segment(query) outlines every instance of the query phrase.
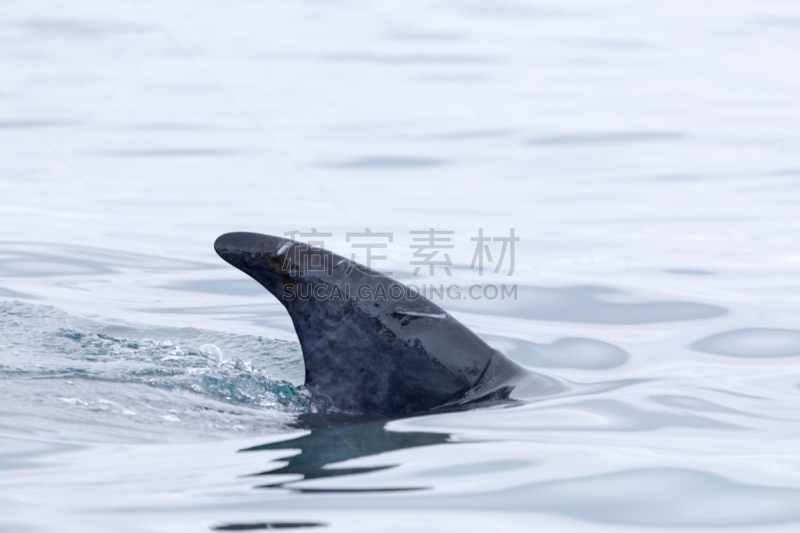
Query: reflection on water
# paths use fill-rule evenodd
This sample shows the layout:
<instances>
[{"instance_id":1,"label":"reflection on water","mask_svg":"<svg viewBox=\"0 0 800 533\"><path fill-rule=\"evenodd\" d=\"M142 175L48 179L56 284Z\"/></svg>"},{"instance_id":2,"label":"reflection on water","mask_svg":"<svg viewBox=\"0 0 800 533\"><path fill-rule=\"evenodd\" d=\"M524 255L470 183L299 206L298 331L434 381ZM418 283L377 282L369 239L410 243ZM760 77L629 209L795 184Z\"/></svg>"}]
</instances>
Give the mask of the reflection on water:
<instances>
[{"instance_id":1,"label":"reflection on water","mask_svg":"<svg viewBox=\"0 0 800 533\"><path fill-rule=\"evenodd\" d=\"M800 356L800 330L769 328L745 328L716 334L696 341L689 347L698 351L713 354L747 358L767 358Z\"/></svg>"},{"instance_id":2,"label":"reflection on water","mask_svg":"<svg viewBox=\"0 0 800 533\"><path fill-rule=\"evenodd\" d=\"M664 269L664 272L672 274L684 275L691 276L708 276L716 274L710 271L693 269L680 268L682 269Z\"/></svg>"},{"instance_id":3,"label":"reflection on water","mask_svg":"<svg viewBox=\"0 0 800 533\"><path fill-rule=\"evenodd\" d=\"M324 526L327 524L314 522L257 522L255 523L240 523L220 525L212 527L211 529L217 531L243 531L254 530L277 529L311 528Z\"/></svg>"},{"instance_id":4,"label":"reflection on water","mask_svg":"<svg viewBox=\"0 0 800 533\"><path fill-rule=\"evenodd\" d=\"M537 145L581 145L584 149L586 145L593 146L609 144L640 143L678 139L682 138L684 135L677 132L666 132L641 131L637 132L624 132L586 133L545 137L534 139L530 142Z\"/></svg>"},{"instance_id":5,"label":"reflection on water","mask_svg":"<svg viewBox=\"0 0 800 533\"><path fill-rule=\"evenodd\" d=\"M39 16L35 18L31 18L23 22L23 27L32 33L40 33L49 38L62 37L69 39L100 39L122 33L147 33L153 31L148 25L142 24L110 23L106 21L72 20Z\"/></svg>"},{"instance_id":6,"label":"reflection on water","mask_svg":"<svg viewBox=\"0 0 800 533\"><path fill-rule=\"evenodd\" d=\"M726 431L746 429L742 426L707 416L700 416L685 409L668 411L640 407L624 401L602 398L585 400L552 407L551 411L559 414L578 413L582 414L573 423L568 416L563 417L557 427L565 431L573 430L588 431L648 431L672 427L682 427Z\"/></svg>"},{"instance_id":7,"label":"reflection on water","mask_svg":"<svg viewBox=\"0 0 800 533\"><path fill-rule=\"evenodd\" d=\"M549 344L539 344L523 340L497 336L485 336L485 340L491 345L524 366L558 368L578 368L594 370L600 370L613 368L623 365L629 358L629 354L620 348L612 344L592 339L580 338L565 338L559 339Z\"/></svg>"},{"instance_id":8,"label":"reflection on water","mask_svg":"<svg viewBox=\"0 0 800 533\"><path fill-rule=\"evenodd\" d=\"M719 413L734 414L742 416L755 416L739 410L729 408L714 402L699 398L686 395L656 395L651 397L652 400L665 406L695 411L714 413Z\"/></svg>"},{"instance_id":9,"label":"reflection on water","mask_svg":"<svg viewBox=\"0 0 800 533\"><path fill-rule=\"evenodd\" d=\"M447 497L435 501L435 505L460 509L479 508L538 511L579 518L587 521L620 525L662 527L729 527L786 523L800 520L800 489L737 482L721 476L697 470L678 468L654 468L629 470L576 478L525 485L477 496Z\"/></svg>"},{"instance_id":10,"label":"reflection on water","mask_svg":"<svg viewBox=\"0 0 800 533\"><path fill-rule=\"evenodd\" d=\"M208 294L246 296L265 297L264 288L256 281L249 277L241 279L199 279L186 283L179 280L168 284L161 285L160 288L181 291L198 292Z\"/></svg>"},{"instance_id":11,"label":"reflection on water","mask_svg":"<svg viewBox=\"0 0 800 533\"><path fill-rule=\"evenodd\" d=\"M291 456L285 466L252 474L254 476L280 476L289 475L293 477L299 474L301 478L258 485L259 488L287 488L301 492L383 492L420 490L426 487L395 487L384 485L371 488L312 488L291 486L302 481L375 472L399 466L395 464L366 467L340 467L330 468L331 465L353 459L358 459L393 451L447 443L450 435L441 433L387 431L384 421L312 429L309 434L287 440L246 448L241 452L254 452L268 450L301 450L298 454Z\"/></svg>"},{"instance_id":12,"label":"reflection on water","mask_svg":"<svg viewBox=\"0 0 800 533\"><path fill-rule=\"evenodd\" d=\"M365 157L342 163L332 164L329 166L353 169L408 169L421 168L444 165L445 161L430 158L412 157L386 156L374 156L372 157Z\"/></svg>"},{"instance_id":13,"label":"reflection on water","mask_svg":"<svg viewBox=\"0 0 800 533\"><path fill-rule=\"evenodd\" d=\"M490 301L480 300L447 301L443 304L458 310L487 313L495 315L538 320L598 324L648 324L665 322L699 320L719 317L727 313L727 309L717 305L688 301L614 301L615 298L628 296L616 288L597 286L577 286L554 288L520 285L517 300L497 299Z\"/></svg>"},{"instance_id":14,"label":"reflection on water","mask_svg":"<svg viewBox=\"0 0 800 533\"><path fill-rule=\"evenodd\" d=\"M102 152L98 152L97 155L104 156L138 158L148 158L152 157L159 158L167 158L174 157L178 158L195 157L232 156L242 153L239 151L219 148L197 149L186 148L182 149L177 148L167 149L159 148L161 149L133 150L122 150Z\"/></svg>"},{"instance_id":15,"label":"reflection on water","mask_svg":"<svg viewBox=\"0 0 800 533\"><path fill-rule=\"evenodd\" d=\"M109 274L120 274L127 269L151 270L157 272L164 269L164 262L152 254L135 253L85 246L51 243L1 242L0 247L0 279L9 277L15 278L84 276L94 281L98 280L98 276ZM175 260L170 263L170 267L179 270L207 270L214 267L200 262L181 260Z\"/></svg>"}]
</instances>

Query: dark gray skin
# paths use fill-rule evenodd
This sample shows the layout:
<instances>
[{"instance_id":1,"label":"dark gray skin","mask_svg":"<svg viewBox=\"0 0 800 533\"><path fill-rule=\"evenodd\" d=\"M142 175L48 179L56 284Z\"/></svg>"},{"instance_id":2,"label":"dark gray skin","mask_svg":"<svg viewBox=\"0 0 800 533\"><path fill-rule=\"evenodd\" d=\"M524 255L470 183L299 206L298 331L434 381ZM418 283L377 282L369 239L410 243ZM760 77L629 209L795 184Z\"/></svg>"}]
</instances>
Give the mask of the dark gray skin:
<instances>
[{"instance_id":1,"label":"dark gray skin","mask_svg":"<svg viewBox=\"0 0 800 533\"><path fill-rule=\"evenodd\" d=\"M290 314L301 345L305 363L305 386L324 407L333 407L344 412L384 416L404 416L443 407L460 405L493 396L506 397L517 384L530 382L530 375L518 365L490 346L439 307L401 283L333 253L283 238L253 233L236 232L220 236L215 243L215 250L226 261L255 279L282 302ZM551 384L539 380L546 389Z\"/></svg>"}]
</instances>

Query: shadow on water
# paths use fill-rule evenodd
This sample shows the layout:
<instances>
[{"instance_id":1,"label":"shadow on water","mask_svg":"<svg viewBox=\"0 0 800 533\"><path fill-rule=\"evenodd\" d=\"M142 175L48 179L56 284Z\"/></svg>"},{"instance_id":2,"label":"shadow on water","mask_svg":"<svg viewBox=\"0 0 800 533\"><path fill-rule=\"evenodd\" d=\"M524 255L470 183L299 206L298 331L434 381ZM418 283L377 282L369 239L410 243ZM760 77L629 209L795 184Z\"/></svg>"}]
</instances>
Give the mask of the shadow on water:
<instances>
[{"instance_id":1,"label":"shadow on water","mask_svg":"<svg viewBox=\"0 0 800 533\"><path fill-rule=\"evenodd\" d=\"M373 488L302 488L290 486L300 481L362 474L384 470L399 466L395 464L364 467L328 468L333 464L398 450L436 445L449 442L450 435L445 433L421 432L398 432L385 430L386 420L380 420L344 425L317 427L307 434L292 439L265 444L240 450L244 452L287 450L301 450L298 454L291 456L283 467L251 474L251 476L273 476L292 475L292 480L260 485L256 488L286 488L297 492L310 493L394 492L399 491L422 490L428 487L397 487L385 486ZM319 419L319 414L300 415L307 420ZM296 480L297 475L303 476Z\"/></svg>"}]
</instances>

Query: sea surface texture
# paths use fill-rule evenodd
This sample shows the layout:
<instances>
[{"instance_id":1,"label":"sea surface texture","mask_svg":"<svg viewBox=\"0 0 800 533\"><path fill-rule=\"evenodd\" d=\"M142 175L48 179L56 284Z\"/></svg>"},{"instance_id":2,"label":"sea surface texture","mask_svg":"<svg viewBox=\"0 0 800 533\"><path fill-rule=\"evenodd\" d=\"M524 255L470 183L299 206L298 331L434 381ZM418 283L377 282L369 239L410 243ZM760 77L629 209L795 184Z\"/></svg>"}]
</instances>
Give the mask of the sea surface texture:
<instances>
[{"instance_id":1,"label":"sea surface texture","mask_svg":"<svg viewBox=\"0 0 800 533\"><path fill-rule=\"evenodd\" d=\"M226 531L289 528L328 532L486 531L631 532L695 531L794 532L800 525L800 7L791 1L370 1L138 0L61 2L6 0L0 11L0 531L77 533ZM475 410L342 424L343 415L321 409L303 387L303 359L290 319L275 297L214 254L213 239L227 231L287 232L362 262L427 290L438 304L510 358L557 383L554 392ZM420 249L431 229L447 248Z\"/></svg>"}]
</instances>

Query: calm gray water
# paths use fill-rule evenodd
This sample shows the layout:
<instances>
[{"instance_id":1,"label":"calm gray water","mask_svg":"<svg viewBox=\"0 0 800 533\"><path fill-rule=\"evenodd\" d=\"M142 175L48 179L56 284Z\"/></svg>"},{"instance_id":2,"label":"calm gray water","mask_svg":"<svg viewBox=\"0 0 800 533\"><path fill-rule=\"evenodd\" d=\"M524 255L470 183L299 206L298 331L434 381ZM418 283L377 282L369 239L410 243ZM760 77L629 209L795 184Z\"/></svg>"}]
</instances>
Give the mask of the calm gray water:
<instances>
[{"instance_id":1,"label":"calm gray water","mask_svg":"<svg viewBox=\"0 0 800 533\"><path fill-rule=\"evenodd\" d=\"M0 2L0 389L0 531L146 532L302 528L323 531L720 531L796 531L800 517L800 300L798 234L800 227L800 6L792 2L535 2L411 1L406 2L214 1ZM471 411L338 426L303 391L303 359L287 314L267 292L216 257L211 244L222 232L243 230L274 234L313 228L329 234L325 247L364 261L365 253L347 233L391 232L380 268L409 283L462 287L461 299L444 297L441 305L505 354L561 385L556 392L508 405ZM414 275L413 230L451 230L451 276L439 268ZM490 237L518 236L512 275L509 256L496 274L501 242L492 240L483 277L471 266L479 227ZM471 299L465 289L473 284L516 286L517 299Z\"/></svg>"}]
</instances>

